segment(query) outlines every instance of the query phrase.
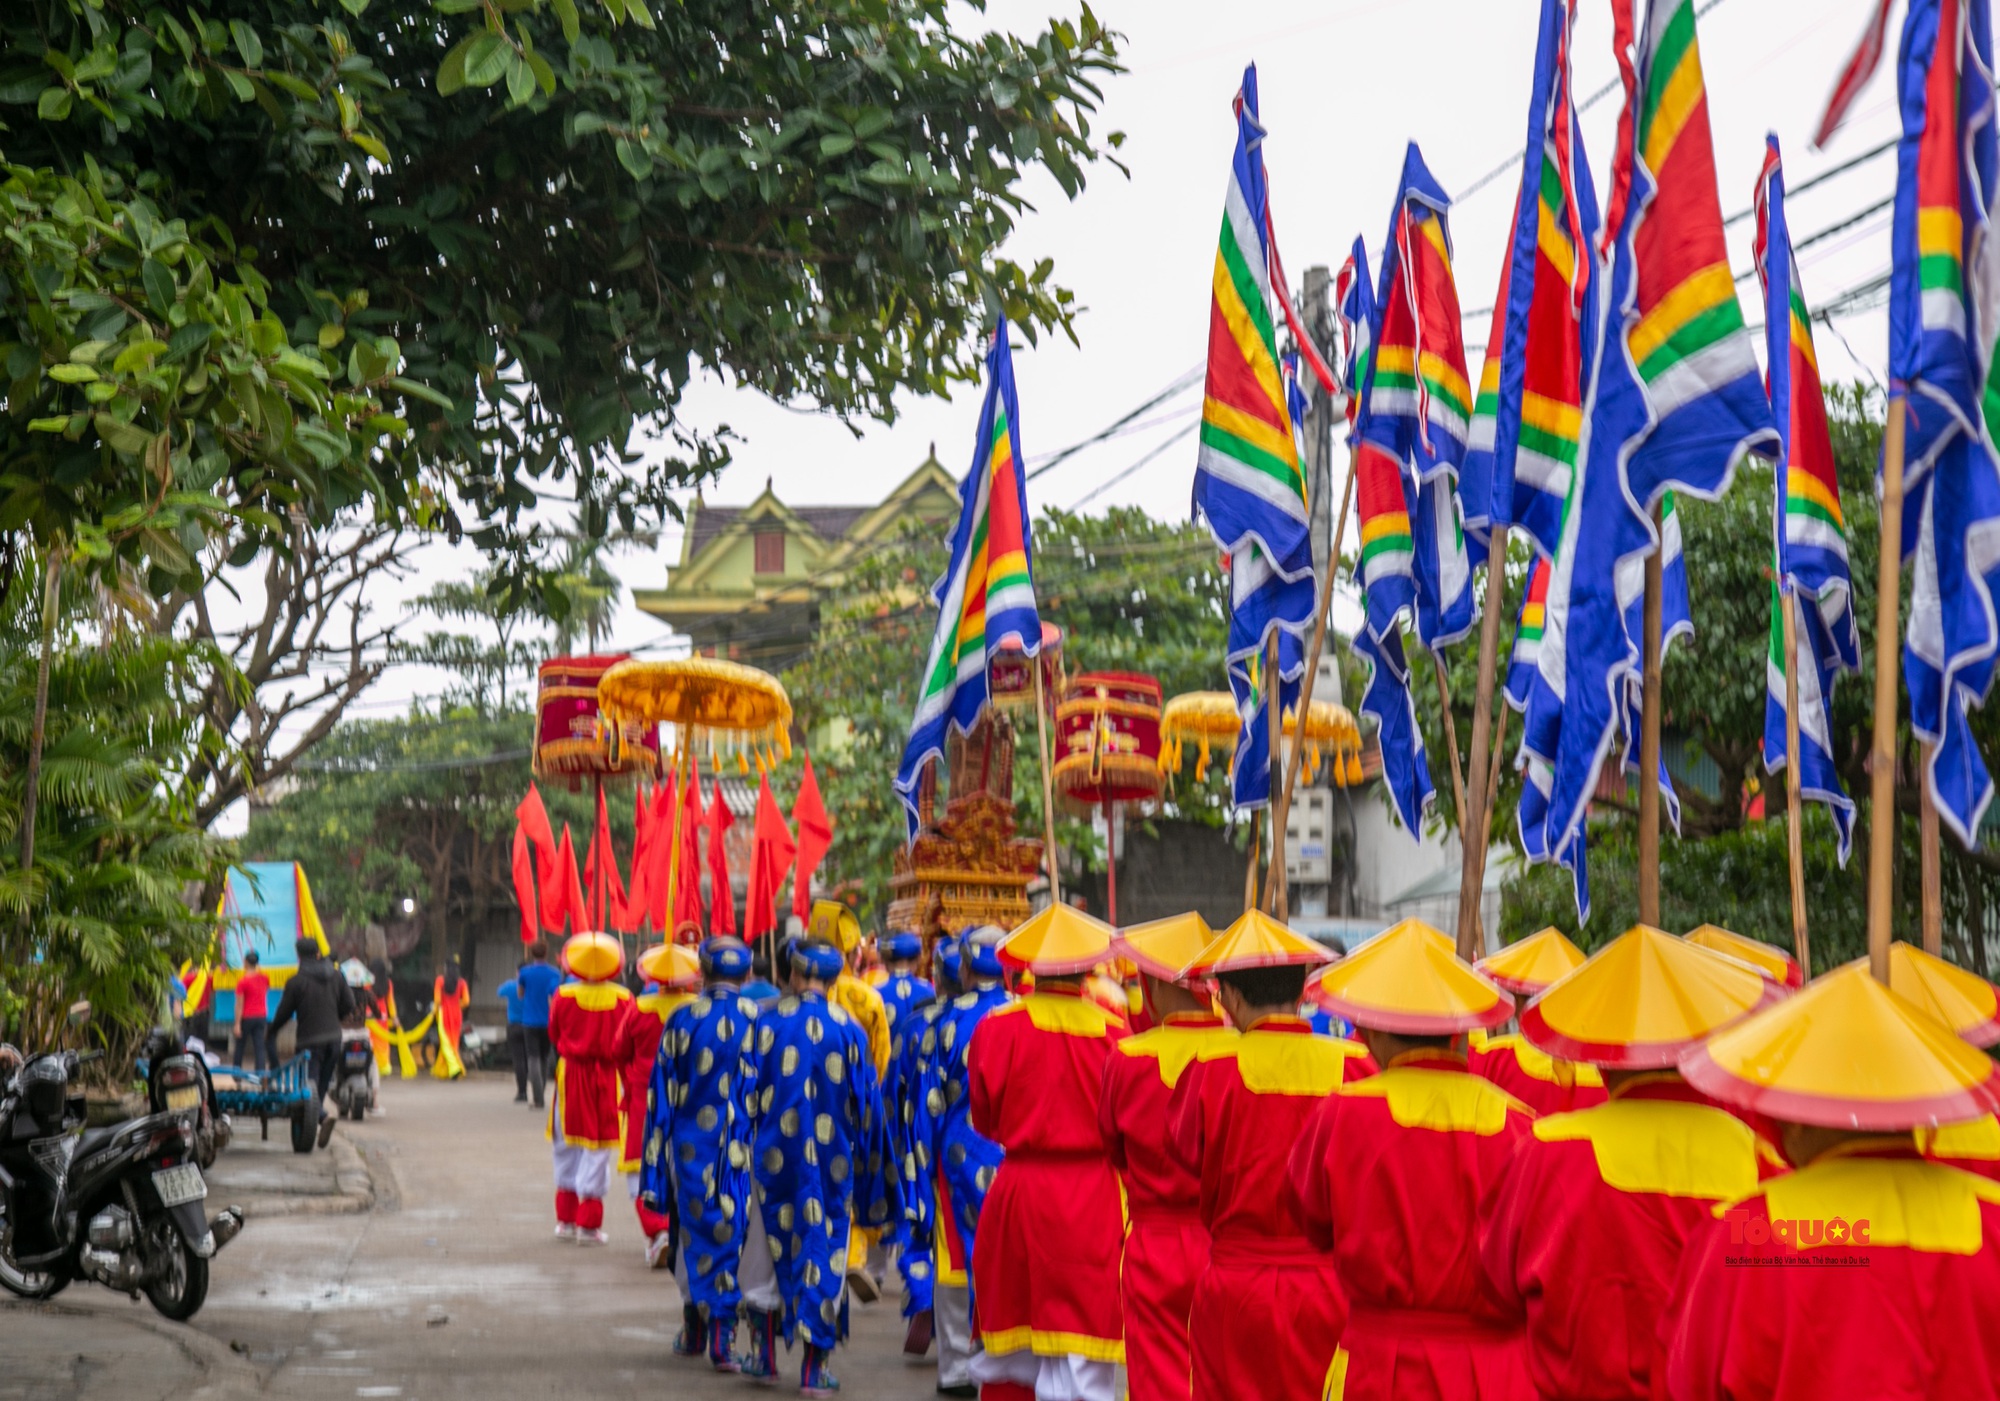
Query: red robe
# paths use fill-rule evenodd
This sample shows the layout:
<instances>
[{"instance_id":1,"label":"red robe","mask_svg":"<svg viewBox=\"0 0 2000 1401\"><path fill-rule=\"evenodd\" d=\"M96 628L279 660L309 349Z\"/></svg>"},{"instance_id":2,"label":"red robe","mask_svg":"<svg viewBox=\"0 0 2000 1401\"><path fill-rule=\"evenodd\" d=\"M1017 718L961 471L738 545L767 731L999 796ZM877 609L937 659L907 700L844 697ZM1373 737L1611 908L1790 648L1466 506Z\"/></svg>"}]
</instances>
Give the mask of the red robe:
<instances>
[{"instance_id":1,"label":"red robe","mask_svg":"<svg viewBox=\"0 0 2000 1401\"><path fill-rule=\"evenodd\" d=\"M1607 1097L1601 1076L1595 1066L1553 1059L1517 1034L1494 1036L1475 1031L1468 1039L1468 1061L1473 1072L1485 1078L1540 1115L1580 1110L1604 1103Z\"/></svg>"},{"instance_id":2,"label":"red robe","mask_svg":"<svg viewBox=\"0 0 2000 1401\"><path fill-rule=\"evenodd\" d=\"M981 1210L973 1246L972 1275L977 1327L985 1351L992 1354L1074 1355L1101 1362L1123 1362L1125 1354L1116 1268L1124 1226L1118 1183L1098 1131L1099 1097L1116 1034L1110 1015L1071 986L1042 990L988 1013L978 1024L968 1051L971 1126L1007 1151Z\"/></svg>"},{"instance_id":3,"label":"red robe","mask_svg":"<svg viewBox=\"0 0 2000 1401\"><path fill-rule=\"evenodd\" d=\"M665 1022L674 1010L695 1000L695 993L657 991L640 994L627 1004L620 1040L622 1088L623 1143L618 1169L622 1174L640 1170L648 1118L648 1095Z\"/></svg>"},{"instance_id":4,"label":"red robe","mask_svg":"<svg viewBox=\"0 0 2000 1401\"><path fill-rule=\"evenodd\" d=\"M623 1031L631 993L615 982L572 982L562 985L551 1000L548 1034L557 1059L555 1092L550 1105L550 1137L560 1128L562 1139L580 1148L621 1149L624 1136L619 1107L620 1082L624 1064Z\"/></svg>"},{"instance_id":5,"label":"red robe","mask_svg":"<svg viewBox=\"0 0 2000 1401\"><path fill-rule=\"evenodd\" d=\"M1292 1145L1312 1113L1343 1081L1371 1074L1374 1066L1358 1043L1315 1035L1305 1020L1284 1015L1261 1020L1240 1036L1224 1039L1184 1071L1169 1100L1169 1129L1174 1150L1199 1172L1199 1215L1211 1238L1210 1258L1196 1285L1188 1325L1195 1401L1262 1401L1320 1396L1347 1320L1347 1306L1332 1256L1305 1238L1288 1190L1286 1167Z\"/></svg>"},{"instance_id":6,"label":"red robe","mask_svg":"<svg viewBox=\"0 0 2000 1401\"><path fill-rule=\"evenodd\" d=\"M1624 1084L1604 1106L1539 1119L1481 1211L1480 1262L1489 1287L1513 1315L1525 1315L1529 1375L1543 1398L1646 1398L1659 1365L1657 1329L1687 1241L1710 1219L1713 1205L1750 1194L1761 1179L1783 1169L1781 1160L1741 1120L1706 1100L1676 1075L1666 1072Z\"/></svg>"},{"instance_id":7,"label":"red robe","mask_svg":"<svg viewBox=\"0 0 2000 1401\"><path fill-rule=\"evenodd\" d=\"M1837 1147L1798 1171L1774 1179L1737 1204L1721 1206L1688 1245L1664 1326L1667 1342L1664 1384L1655 1391L1673 1401L1828 1401L1833 1397L1889 1401L1994 1397L2000 1372L2000 1184L1921 1158L1906 1135L1861 1140ZM1805 1267L1794 1262L1810 1256L1866 1262L1862 1267ZM1794 1250L1774 1238L1774 1223L1788 1238L1822 1239L1816 1248ZM1842 1241L1828 1246L1822 1238L1837 1226ZM1856 1239L1861 1222L1868 1222L1868 1243Z\"/></svg>"},{"instance_id":8,"label":"red robe","mask_svg":"<svg viewBox=\"0 0 2000 1401\"><path fill-rule=\"evenodd\" d=\"M1209 1258L1209 1237L1199 1214L1200 1179L1190 1162L1175 1152L1168 1138L1167 1115L1172 1090L1187 1066L1207 1049L1224 1049L1234 1034L1223 1019L1208 1012L1170 1013L1162 1024L1121 1041L1106 1063L1098 1122L1107 1153L1124 1184L1130 1219L1120 1269L1130 1401L1185 1401L1190 1395L1189 1317L1196 1283Z\"/></svg>"},{"instance_id":9,"label":"red robe","mask_svg":"<svg viewBox=\"0 0 2000 1401\"><path fill-rule=\"evenodd\" d=\"M1290 1158L1290 1177L1307 1239L1333 1256L1351 1311L1343 1341L1346 1401L1531 1401L1519 1323L1482 1287L1476 1252L1478 1206L1529 1133L1532 1111L1469 1070L1463 1056L1421 1050L1398 1058L1376 1077L1344 1088L1317 1109Z\"/></svg>"}]
</instances>

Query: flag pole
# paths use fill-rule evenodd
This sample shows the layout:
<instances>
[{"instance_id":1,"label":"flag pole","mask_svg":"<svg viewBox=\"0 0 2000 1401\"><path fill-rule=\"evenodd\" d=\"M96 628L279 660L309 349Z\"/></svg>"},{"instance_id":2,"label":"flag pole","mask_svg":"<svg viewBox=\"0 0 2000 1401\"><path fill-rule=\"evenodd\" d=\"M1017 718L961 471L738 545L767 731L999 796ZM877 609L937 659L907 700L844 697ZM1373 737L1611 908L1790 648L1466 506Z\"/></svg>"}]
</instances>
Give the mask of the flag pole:
<instances>
[{"instance_id":1,"label":"flag pole","mask_svg":"<svg viewBox=\"0 0 2000 1401\"><path fill-rule=\"evenodd\" d=\"M1464 837L1467 811L1464 773L1456 733L1448 680L1441 656L1433 651L1432 656L1452 777L1456 817L1462 841Z\"/></svg>"},{"instance_id":2,"label":"flag pole","mask_svg":"<svg viewBox=\"0 0 2000 1401\"><path fill-rule=\"evenodd\" d=\"M1942 958L1941 929L1941 880L1938 814L1930 776L1935 744L1927 742L1920 745L1919 763L1921 882L1921 938L1923 951Z\"/></svg>"},{"instance_id":3,"label":"flag pole","mask_svg":"<svg viewBox=\"0 0 2000 1401\"><path fill-rule=\"evenodd\" d=\"M1331 540L1325 577L1318 601L1318 610L1307 655L1298 713L1308 718L1328 628L1333 596L1333 584L1340 558L1340 546L1354 495L1358 449L1356 445L1350 447L1350 463L1337 522ZM1287 759L1277 814L1288 815L1293 795L1302 772L1305 745L1296 743ZM1288 918L1288 882L1271 912L1282 922Z\"/></svg>"},{"instance_id":4,"label":"flag pole","mask_svg":"<svg viewBox=\"0 0 2000 1401\"><path fill-rule=\"evenodd\" d=\"M1639 923L1660 927L1659 857L1660 841L1661 657L1664 540L1661 509L1656 505L1652 514L1655 546L1645 563L1642 638L1642 707L1640 756L1637 897Z\"/></svg>"},{"instance_id":5,"label":"flag pole","mask_svg":"<svg viewBox=\"0 0 2000 1401\"><path fill-rule=\"evenodd\" d=\"M1868 901L1868 944L1871 974L1886 985L1889 979L1889 948L1891 936L1893 859L1898 824L1895 809L1896 727L1899 670L1898 637L1906 404L1900 390L1889 395L1884 433L1875 638L1876 645L1871 754L1871 799Z\"/></svg>"},{"instance_id":6,"label":"flag pole","mask_svg":"<svg viewBox=\"0 0 2000 1401\"><path fill-rule=\"evenodd\" d=\"M1795 960L1808 980L1811 975L1810 947L1803 864L1801 769L1801 724L1799 710L1799 658L1797 637L1796 596L1782 577L1778 582L1783 634L1786 698L1786 800L1788 835L1788 860Z\"/></svg>"},{"instance_id":7,"label":"flag pole","mask_svg":"<svg viewBox=\"0 0 2000 1401\"><path fill-rule=\"evenodd\" d=\"M1052 788L1052 764L1047 725L1045 691L1041 655L1029 658L1035 681L1035 705L1039 744L1045 836L1045 860L1052 905L1061 903L1057 866L1057 851L1055 835Z\"/></svg>"},{"instance_id":8,"label":"flag pole","mask_svg":"<svg viewBox=\"0 0 2000 1401\"><path fill-rule=\"evenodd\" d=\"M1492 766L1491 721L1501 613L1505 597L1505 559L1508 530L1495 522L1489 524L1485 595L1479 641L1477 678L1468 771L1474 783L1485 789L1492 784L1479 782ZM1462 873L1456 936L1458 957L1470 962L1481 956L1479 922L1485 853L1490 825L1489 801L1483 792L1476 794L1477 810L1461 815Z\"/></svg>"},{"instance_id":9,"label":"flag pole","mask_svg":"<svg viewBox=\"0 0 2000 1401\"><path fill-rule=\"evenodd\" d=\"M1253 810L1249 838L1244 900L1244 909L1246 913L1256 908L1258 903L1258 876L1262 842L1260 825L1263 814L1263 809Z\"/></svg>"},{"instance_id":10,"label":"flag pole","mask_svg":"<svg viewBox=\"0 0 2000 1401\"><path fill-rule=\"evenodd\" d=\"M675 942L681 826L684 806L683 771L692 740L677 748L674 763L674 779L671 797L673 816L670 832L669 868L666 897L667 904L666 927L662 932L663 943Z\"/></svg>"},{"instance_id":11,"label":"flag pole","mask_svg":"<svg viewBox=\"0 0 2000 1401\"><path fill-rule=\"evenodd\" d=\"M1268 909L1276 910L1280 897L1276 888L1288 884L1285 869L1285 829L1283 815L1278 806L1281 796L1279 787L1284 768L1282 741L1282 689L1279 633L1275 629L1269 634L1266 650L1265 694L1268 723L1267 783L1272 815L1270 823L1271 855L1265 881L1265 904ZM1304 718L1303 712L1297 724L1302 735ZM1303 743L1295 746L1303 751Z\"/></svg>"}]
</instances>

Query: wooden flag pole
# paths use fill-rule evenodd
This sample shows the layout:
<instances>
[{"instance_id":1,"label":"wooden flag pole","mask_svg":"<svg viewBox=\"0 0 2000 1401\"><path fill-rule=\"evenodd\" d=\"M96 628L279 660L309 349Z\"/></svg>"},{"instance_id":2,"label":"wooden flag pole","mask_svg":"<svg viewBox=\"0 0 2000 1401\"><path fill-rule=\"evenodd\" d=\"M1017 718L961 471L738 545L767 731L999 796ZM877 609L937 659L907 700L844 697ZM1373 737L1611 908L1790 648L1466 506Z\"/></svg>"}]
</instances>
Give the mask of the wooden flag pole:
<instances>
[{"instance_id":1,"label":"wooden flag pole","mask_svg":"<svg viewBox=\"0 0 2000 1401\"><path fill-rule=\"evenodd\" d=\"M1802 796L1801 787L1801 734L1796 607L1796 596L1782 579L1778 581L1785 669L1787 750L1786 779L1786 801L1788 836L1788 860L1795 960L1806 977L1811 978L1810 947L1803 864Z\"/></svg>"},{"instance_id":2,"label":"wooden flag pole","mask_svg":"<svg viewBox=\"0 0 2000 1401\"><path fill-rule=\"evenodd\" d=\"M670 829L671 840L666 898L667 913L664 922L667 927L661 931L663 943L675 942L681 826L684 802L684 767L690 757L691 741L678 748L675 755L672 797L673 819Z\"/></svg>"},{"instance_id":3,"label":"wooden flag pole","mask_svg":"<svg viewBox=\"0 0 2000 1401\"><path fill-rule=\"evenodd\" d=\"M1642 710L1640 755L1637 896L1639 922L1657 928L1660 924L1659 862L1660 840L1660 805L1659 772L1661 741L1661 656L1664 539L1661 512L1657 506L1652 514L1656 546L1647 559L1644 580L1642 643Z\"/></svg>"},{"instance_id":4,"label":"wooden flag pole","mask_svg":"<svg viewBox=\"0 0 2000 1401\"><path fill-rule=\"evenodd\" d=\"M1895 809L1896 729L1899 670L1898 637L1906 403L1900 392L1890 394L1884 433L1876 617L1875 677L1871 756L1871 794L1868 905L1868 944L1871 973L1884 984L1889 982L1889 951L1893 906L1893 860L1898 824Z\"/></svg>"},{"instance_id":5,"label":"wooden flag pole","mask_svg":"<svg viewBox=\"0 0 2000 1401\"><path fill-rule=\"evenodd\" d=\"M1246 913L1256 908L1258 903L1258 877L1262 845L1260 825L1264 810L1253 810L1249 841L1245 884L1244 909Z\"/></svg>"},{"instance_id":6,"label":"wooden flag pole","mask_svg":"<svg viewBox=\"0 0 2000 1401\"><path fill-rule=\"evenodd\" d=\"M1503 698L1499 704L1486 780L1483 807L1486 829L1490 834L1490 820L1496 804L1498 785L1504 759L1505 738L1511 709ZM1485 862L1484 841L1474 887L1480 892L1474 906L1473 931L1473 952L1468 962L1485 956L1489 949L1483 922L1483 897Z\"/></svg>"},{"instance_id":7,"label":"wooden flag pole","mask_svg":"<svg viewBox=\"0 0 2000 1401\"><path fill-rule=\"evenodd\" d=\"M1456 818L1462 838L1466 828L1465 824L1467 810L1464 772L1457 740L1449 686L1445 668L1440 656L1433 651L1432 657L1450 765L1454 796Z\"/></svg>"},{"instance_id":8,"label":"wooden flag pole","mask_svg":"<svg viewBox=\"0 0 2000 1401\"><path fill-rule=\"evenodd\" d=\"M1485 594L1479 641L1477 678L1468 772L1481 790L1490 785L1480 782L1490 769L1491 723L1501 613L1505 602L1505 558L1508 529L1489 525ZM1475 792L1476 808L1461 819L1462 873L1456 936L1458 956L1468 962L1480 956L1479 922L1485 852L1491 822L1484 791Z\"/></svg>"},{"instance_id":9,"label":"wooden flag pole","mask_svg":"<svg viewBox=\"0 0 2000 1401\"><path fill-rule=\"evenodd\" d=\"M1271 852L1265 887L1266 906L1275 909L1282 897L1277 890L1289 883L1285 867L1286 835L1285 816L1278 806L1281 798L1280 782L1284 769L1282 742L1282 689L1279 634L1274 629L1269 636L1266 650L1265 693L1268 724L1268 785L1272 816L1270 822ZM1304 717L1302 713L1299 726L1302 733Z\"/></svg>"},{"instance_id":10,"label":"wooden flag pole","mask_svg":"<svg viewBox=\"0 0 2000 1401\"><path fill-rule=\"evenodd\" d=\"M1921 939L1923 951L1942 958L1941 927L1941 867L1938 814L1930 778L1930 762L1936 746L1927 742L1919 747L1919 765L1921 882Z\"/></svg>"},{"instance_id":11,"label":"wooden flag pole","mask_svg":"<svg viewBox=\"0 0 2000 1401\"><path fill-rule=\"evenodd\" d=\"M1318 612L1307 654L1298 713L1308 718L1328 628L1333 595L1333 583L1340 557L1340 545L1354 495L1358 450L1356 446L1350 450L1350 463L1337 522L1331 540L1325 579L1318 600ZM1305 746L1300 743L1294 745L1285 763L1285 778L1273 820L1282 823L1287 820L1293 795L1302 772ZM1280 890L1271 912L1283 923L1288 917L1288 881Z\"/></svg>"},{"instance_id":12,"label":"wooden flag pole","mask_svg":"<svg viewBox=\"0 0 2000 1401\"><path fill-rule=\"evenodd\" d=\"M1039 654L1029 659L1035 680L1035 701L1043 794L1045 841L1045 860L1050 889L1051 904L1061 904L1054 822L1051 754L1047 726L1046 704L1042 660Z\"/></svg>"}]
</instances>

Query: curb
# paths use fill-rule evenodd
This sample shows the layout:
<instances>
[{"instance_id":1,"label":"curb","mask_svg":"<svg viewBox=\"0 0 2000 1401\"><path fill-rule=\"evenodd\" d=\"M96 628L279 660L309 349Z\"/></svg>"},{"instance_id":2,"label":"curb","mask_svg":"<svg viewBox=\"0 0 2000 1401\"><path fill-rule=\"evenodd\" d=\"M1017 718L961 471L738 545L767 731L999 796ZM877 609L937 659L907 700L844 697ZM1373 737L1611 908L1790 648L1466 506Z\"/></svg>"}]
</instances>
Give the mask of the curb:
<instances>
[{"instance_id":1,"label":"curb","mask_svg":"<svg viewBox=\"0 0 2000 1401\"><path fill-rule=\"evenodd\" d=\"M255 1366L222 1340L191 1325L170 1322L151 1312L109 1307L98 1308L66 1301L31 1302L7 1300L8 1311L61 1315L100 1324L121 1325L142 1330L174 1346L202 1372L202 1380L192 1392L183 1393L190 1398L229 1398L261 1395L262 1381Z\"/></svg>"},{"instance_id":2,"label":"curb","mask_svg":"<svg viewBox=\"0 0 2000 1401\"><path fill-rule=\"evenodd\" d=\"M373 1177L364 1157L351 1142L337 1133L326 1150L333 1160L336 1190L330 1193L255 1194L242 1204L246 1221L265 1220L297 1216L358 1214L368 1212L376 1206L378 1196Z\"/></svg>"}]
</instances>

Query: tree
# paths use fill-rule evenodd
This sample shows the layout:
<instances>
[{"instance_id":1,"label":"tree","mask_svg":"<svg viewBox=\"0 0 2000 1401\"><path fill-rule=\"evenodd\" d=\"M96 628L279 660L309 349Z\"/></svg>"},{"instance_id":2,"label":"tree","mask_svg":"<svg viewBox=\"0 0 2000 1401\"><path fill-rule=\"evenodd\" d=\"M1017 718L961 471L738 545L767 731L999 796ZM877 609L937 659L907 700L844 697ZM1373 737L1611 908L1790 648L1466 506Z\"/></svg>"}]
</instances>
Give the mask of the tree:
<instances>
[{"instance_id":1,"label":"tree","mask_svg":"<svg viewBox=\"0 0 2000 1401\"><path fill-rule=\"evenodd\" d=\"M533 621L532 610L516 602L500 584L497 570L489 565L468 580L440 583L414 601L415 610L443 619L474 623L492 632L492 639L461 633L428 633L415 643L396 645L394 655L400 659L449 669L458 675L458 682L446 690L445 704L455 707L468 707L480 715L506 714L515 710L519 695L510 695L510 682L520 678L531 683L542 647L521 638L523 624Z\"/></svg>"},{"instance_id":2,"label":"tree","mask_svg":"<svg viewBox=\"0 0 2000 1401\"><path fill-rule=\"evenodd\" d=\"M571 481L590 534L671 508L668 492L721 467L728 437L678 418L679 394L698 368L845 415L892 417L898 390L939 391L978 372L977 328L1003 310L1028 333L1071 329L1076 307L1045 261L1027 269L999 253L1026 201L1022 177L1039 167L1074 197L1088 165L1121 139L1092 135L1097 77L1117 71L1115 41L1088 10L1031 38L962 32L949 0L821 0L780 8L701 0L651 10L642 0L341 0L347 19L317 0L215 0L182 16L144 0L21 0L0 16L0 102L9 103L9 156L25 169L100 173L152 191L162 222L208 234L256 268L273 310L264 336L289 335L299 393L358 369L414 422L414 435L348 469L238 475L240 492L285 491L315 526L363 496L388 518L414 516L520 557L532 549L536 482ZM631 438L643 424L668 451L640 462ZM158 358L190 353L168 334ZM387 345L409 362L373 365Z\"/></svg>"}]
</instances>

